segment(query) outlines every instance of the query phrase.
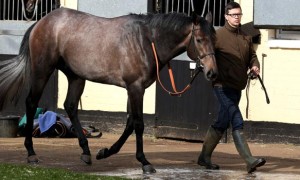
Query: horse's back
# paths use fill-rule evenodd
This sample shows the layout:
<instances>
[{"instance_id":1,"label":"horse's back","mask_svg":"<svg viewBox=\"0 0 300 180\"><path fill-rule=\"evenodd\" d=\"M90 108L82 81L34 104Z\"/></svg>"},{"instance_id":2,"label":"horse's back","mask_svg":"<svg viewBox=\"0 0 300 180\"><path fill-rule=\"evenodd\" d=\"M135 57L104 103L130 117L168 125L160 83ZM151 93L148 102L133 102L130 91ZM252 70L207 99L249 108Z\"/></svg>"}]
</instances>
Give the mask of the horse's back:
<instances>
[{"instance_id":1,"label":"horse's back","mask_svg":"<svg viewBox=\"0 0 300 180\"><path fill-rule=\"evenodd\" d=\"M132 64L144 64L145 58L144 46L145 30L136 30L139 25L134 25L135 19L129 15L113 18L105 18L92 15L82 12L65 8L60 8L50 13L38 22L32 35L41 39L40 44L43 44L43 49L50 49L54 56L58 56L62 57L71 70L81 77L93 81L118 85L123 87L125 86L124 79L132 73ZM136 71L141 71L142 67L138 67ZM149 50L151 45L149 44Z\"/></svg>"},{"instance_id":2,"label":"horse's back","mask_svg":"<svg viewBox=\"0 0 300 180\"><path fill-rule=\"evenodd\" d=\"M50 13L46 16L40 20L38 22L36 26L38 26L40 30L41 29L47 29L47 31L51 31L50 30L54 31L56 30L61 32L52 32L55 33L61 33L67 36L68 30L73 31L82 31L85 29L77 29L80 27L86 26L86 30L88 30L89 26L91 28L97 25L100 26L108 22L108 19L106 18L95 16L90 14L75 10L66 8L58 8ZM64 32L62 31L60 30L64 30Z\"/></svg>"},{"instance_id":3,"label":"horse's back","mask_svg":"<svg viewBox=\"0 0 300 180\"><path fill-rule=\"evenodd\" d=\"M123 40L124 35L131 33L130 27L132 23L132 21L129 15L112 18L107 18L95 16L90 14L70 9L64 8L59 8L43 18L37 23L37 27L40 31L41 35L47 36L47 39L51 38L58 41L59 45L62 47L66 47L64 43L72 42L75 46L75 44L79 47L88 42L91 46L98 47L103 47L97 50L101 51L102 48L106 46L113 46L120 43L121 40ZM50 32L47 34L44 32Z\"/></svg>"},{"instance_id":4,"label":"horse's back","mask_svg":"<svg viewBox=\"0 0 300 180\"><path fill-rule=\"evenodd\" d=\"M120 39L120 34L117 26L112 28L113 23L112 22L117 20L99 17L82 12L70 9L64 8L59 8L46 16L37 23L33 31L32 36L41 38L41 44L52 46L56 46L55 48L60 52L62 56L67 55L67 53L70 57L73 53L74 58L79 55L75 52L84 52L90 56L97 56L94 53L104 50L103 48L110 46L114 44L118 44ZM114 23L121 25L122 21L118 20L119 22ZM48 41L44 41L45 38Z\"/></svg>"}]
</instances>

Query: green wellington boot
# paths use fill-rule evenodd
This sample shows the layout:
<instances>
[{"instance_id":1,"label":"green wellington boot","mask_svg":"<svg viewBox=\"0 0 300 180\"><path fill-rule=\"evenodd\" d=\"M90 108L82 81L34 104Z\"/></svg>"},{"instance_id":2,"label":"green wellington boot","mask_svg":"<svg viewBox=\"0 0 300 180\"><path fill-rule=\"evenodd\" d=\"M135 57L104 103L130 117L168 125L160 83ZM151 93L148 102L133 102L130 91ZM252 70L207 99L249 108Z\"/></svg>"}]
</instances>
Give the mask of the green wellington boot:
<instances>
[{"instance_id":1,"label":"green wellington boot","mask_svg":"<svg viewBox=\"0 0 300 180\"><path fill-rule=\"evenodd\" d=\"M212 164L211 159L212 152L213 152L216 146L219 142L219 141L222 137L223 133L219 132L221 131L216 130L212 127L210 127L207 132L202 148L202 150L199 156L198 161L198 165L203 166L205 166L206 169L219 169L219 166L216 164Z\"/></svg>"},{"instance_id":2,"label":"green wellington boot","mask_svg":"<svg viewBox=\"0 0 300 180\"><path fill-rule=\"evenodd\" d=\"M247 165L247 169L248 173L251 173L255 171L257 167L263 166L266 162L267 161L263 158L254 158L251 153L248 145L244 136L243 131L238 130L234 130L232 134L236 148L242 158L243 158Z\"/></svg>"}]
</instances>

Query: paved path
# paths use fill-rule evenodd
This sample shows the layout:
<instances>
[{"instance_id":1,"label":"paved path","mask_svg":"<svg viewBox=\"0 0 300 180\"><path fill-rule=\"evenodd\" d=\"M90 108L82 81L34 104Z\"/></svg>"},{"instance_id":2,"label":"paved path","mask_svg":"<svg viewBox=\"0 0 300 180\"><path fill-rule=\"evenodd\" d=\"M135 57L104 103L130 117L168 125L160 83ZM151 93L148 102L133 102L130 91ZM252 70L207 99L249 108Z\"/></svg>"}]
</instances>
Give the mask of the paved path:
<instances>
[{"instance_id":1,"label":"paved path","mask_svg":"<svg viewBox=\"0 0 300 180\"><path fill-rule=\"evenodd\" d=\"M131 136L119 153L106 159L99 161L95 159L96 154L100 148L109 147L118 139L119 135L106 133L100 138L90 138L89 143L92 154L93 166L88 166L82 163L79 159L81 152L76 138L67 139L59 138L34 138L34 147L40 159L40 166L64 168L70 170L80 172L98 174L108 174L135 178L152 179L207 179L205 178L215 179L300 179L300 146L296 146L291 144L266 144L248 143L253 155L267 158L267 162L265 166L259 168L255 173L251 174L246 173L246 168L244 163L237 153L233 143L221 144L218 145L213 155L213 162L219 164L222 170L218 171L209 171L201 169L196 163L197 158L202 145L201 143L195 143L163 139L157 139L146 136L144 139L144 148L145 154L149 161L153 164L157 171L157 174L146 176L142 174L141 165L135 158L135 137ZM16 138L0 138L0 162L5 162L21 164L26 164L26 157L27 153L23 145L24 137Z\"/></svg>"},{"instance_id":2,"label":"paved path","mask_svg":"<svg viewBox=\"0 0 300 180\"><path fill-rule=\"evenodd\" d=\"M276 173L257 172L249 174L244 171L236 170L204 170L197 167L189 167L183 168L177 167L175 168L159 167L155 169L158 170L156 174L147 175L141 174L140 169L121 169L116 171L97 173L92 173L94 174L101 175L116 176L129 178L134 179L138 179L161 180L171 179L182 180L212 180L216 179L221 180L239 180L246 179L251 180L249 179L268 180L300 180L300 174Z\"/></svg>"}]
</instances>

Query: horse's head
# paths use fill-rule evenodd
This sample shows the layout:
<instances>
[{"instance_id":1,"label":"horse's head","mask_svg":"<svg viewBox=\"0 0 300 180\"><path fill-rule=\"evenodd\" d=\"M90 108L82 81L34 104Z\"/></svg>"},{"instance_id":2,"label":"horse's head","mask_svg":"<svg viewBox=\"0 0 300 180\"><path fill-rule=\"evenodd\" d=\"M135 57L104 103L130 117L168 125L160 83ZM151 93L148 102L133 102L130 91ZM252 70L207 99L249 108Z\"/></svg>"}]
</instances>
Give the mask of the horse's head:
<instances>
[{"instance_id":1,"label":"horse's head","mask_svg":"<svg viewBox=\"0 0 300 180\"><path fill-rule=\"evenodd\" d=\"M211 23L212 20L210 12L206 17L205 19L195 14L192 15L193 22L191 31L190 36L191 37L189 42L187 46L187 54L191 59L196 61L198 66L198 67L202 68L205 76L207 80L212 80L216 79L218 73L214 52L215 31Z\"/></svg>"},{"instance_id":2,"label":"horse's head","mask_svg":"<svg viewBox=\"0 0 300 180\"><path fill-rule=\"evenodd\" d=\"M40 0L28 0L26 4L26 8L25 8L27 12L31 13L31 11L32 13L34 9L36 4L40 2Z\"/></svg>"}]
</instances>

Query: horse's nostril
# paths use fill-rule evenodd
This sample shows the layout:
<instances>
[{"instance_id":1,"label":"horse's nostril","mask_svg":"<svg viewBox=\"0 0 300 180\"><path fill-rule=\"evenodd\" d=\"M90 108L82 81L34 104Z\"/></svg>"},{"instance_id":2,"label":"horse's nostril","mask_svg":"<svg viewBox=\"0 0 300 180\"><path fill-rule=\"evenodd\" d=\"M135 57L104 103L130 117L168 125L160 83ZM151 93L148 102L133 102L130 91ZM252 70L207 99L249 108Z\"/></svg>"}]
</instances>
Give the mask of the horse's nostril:
<instances>
[{"instance_id":1,"label":"horse's nostril","mask_svg":"<svg viewBox=\"0 0 300 180\"><path fill-rule=\"evenodd\" d=\"M209 80L213 80L216 79L217 75L213 70L211 70L207 72L207 77Z\"/></svg>"},{"instance_id":2,"label":"horse's nostril","mask_svg":"<svg viewBox=\"0 0 300 180\"><path fill-rule=\"evenodd\" d=\"M213 80L215 80L217 78L217 74L215 73L214 73L211 78Z\"/></svg>"}]
</instances>

